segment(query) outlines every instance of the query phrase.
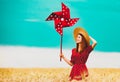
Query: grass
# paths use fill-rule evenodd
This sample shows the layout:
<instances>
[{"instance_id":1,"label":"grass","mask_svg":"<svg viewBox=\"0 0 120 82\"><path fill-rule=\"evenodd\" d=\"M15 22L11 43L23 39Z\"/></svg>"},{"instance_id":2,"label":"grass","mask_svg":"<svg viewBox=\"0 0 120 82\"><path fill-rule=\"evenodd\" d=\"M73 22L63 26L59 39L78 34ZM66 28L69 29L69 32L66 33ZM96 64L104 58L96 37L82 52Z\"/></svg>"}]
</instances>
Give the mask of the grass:
<instances>
[{"instance_id":1,"label":"grass","mask_svg":"<svg viewBox=\"0 0 120 82\"><path fill-rule=\"evenodd\" d=\"M70 70L72 69L68 68L0 68L0 82L68 82ZM88 78L88 82L120 82L120 68L116 69L118 68L115 69L114 67L114 69L110 68L90 68L89 70L89 74L90 74Z\"/></svg>"}]
</instances>

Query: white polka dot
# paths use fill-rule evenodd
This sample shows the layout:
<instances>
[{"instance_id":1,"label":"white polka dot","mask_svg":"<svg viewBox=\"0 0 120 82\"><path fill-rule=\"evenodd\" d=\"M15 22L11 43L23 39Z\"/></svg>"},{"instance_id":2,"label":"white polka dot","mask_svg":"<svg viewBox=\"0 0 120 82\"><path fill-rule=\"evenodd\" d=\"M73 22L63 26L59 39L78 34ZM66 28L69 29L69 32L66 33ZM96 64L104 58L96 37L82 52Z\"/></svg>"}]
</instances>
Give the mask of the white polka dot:
<instances>
[{"instance_id":1,"label":"white polka dot","mask_svg":"<svg viewBox=\"0 0 120 82\"><path fill-rule=\"evenodd\" d=\"M64 18L61 18L61 21L64 21Z\"/></svg>"}]
</instances>

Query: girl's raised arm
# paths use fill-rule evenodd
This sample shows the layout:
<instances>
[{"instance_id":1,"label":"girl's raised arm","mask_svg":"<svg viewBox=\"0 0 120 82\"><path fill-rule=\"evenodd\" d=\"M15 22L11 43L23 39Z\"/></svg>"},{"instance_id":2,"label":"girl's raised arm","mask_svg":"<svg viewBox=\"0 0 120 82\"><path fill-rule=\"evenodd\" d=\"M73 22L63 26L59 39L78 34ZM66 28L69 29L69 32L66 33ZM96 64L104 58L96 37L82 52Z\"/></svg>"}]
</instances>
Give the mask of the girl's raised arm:
<instances>
[{"instance_id":1,"label":"girl's raised arm","mask_svg":"<svg viewBox=\"0 0 120 82\"><path fill-rule=\"evenodd\" d=\"M90 36L89 36L91 41L94 42L92 44L92 48L94 48L96 46L97 42L95 39Z\"/></svg>"}]
</instances>

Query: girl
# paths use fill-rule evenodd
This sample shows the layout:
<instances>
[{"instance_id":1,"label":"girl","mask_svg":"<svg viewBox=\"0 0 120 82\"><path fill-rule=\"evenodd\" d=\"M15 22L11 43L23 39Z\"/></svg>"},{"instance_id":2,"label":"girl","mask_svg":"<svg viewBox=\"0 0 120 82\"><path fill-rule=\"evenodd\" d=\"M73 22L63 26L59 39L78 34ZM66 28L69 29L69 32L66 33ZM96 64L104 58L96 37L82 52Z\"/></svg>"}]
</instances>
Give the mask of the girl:
<instances>
[{"instance_id":1,"label":"girl","mask_svg":"<svg viewBox=\"0 0 120 82\"><path fill-rule=\"evenodd\" d=\"M78 82L82 82L82 80L88 81L86 79L87 76L88 78L88 70L86 66L86 62L91 51L93 50L97 43L96 40L89 36L88 36L87 32L82 28L78 27L74 29L74 38L76 42L76 48L73 48L72 51L71 60L68 60L61 52L60 56L63 60L71 66L73 66L69 77L70 77L70 82L74 82L72 81ZM90 39L92 42L91 46L90 44Z\"/></svg>"}]
</instances>

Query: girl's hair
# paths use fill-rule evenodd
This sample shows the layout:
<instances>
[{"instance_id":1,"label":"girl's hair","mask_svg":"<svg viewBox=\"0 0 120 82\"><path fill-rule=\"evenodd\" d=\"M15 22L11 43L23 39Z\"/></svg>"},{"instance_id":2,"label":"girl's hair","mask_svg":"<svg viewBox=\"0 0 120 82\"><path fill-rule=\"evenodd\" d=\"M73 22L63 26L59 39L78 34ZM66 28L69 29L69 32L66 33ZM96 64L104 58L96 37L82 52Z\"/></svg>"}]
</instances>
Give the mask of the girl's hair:
<instances>
[{"instance_id":1,"label":"girl's hair","mask_svg":"<svg viewBox=\"0 0 120 82\"><path fill-rule=\"evenodd\" d=\"M80 34L77 34L82 36L82 42L84 46L83 49L84 47L83 51L87 46L87 43L83 35L79 33ZM76 50L78 53L79 44L81 43L76 43Z\"/></svg>"}]
</instances>

